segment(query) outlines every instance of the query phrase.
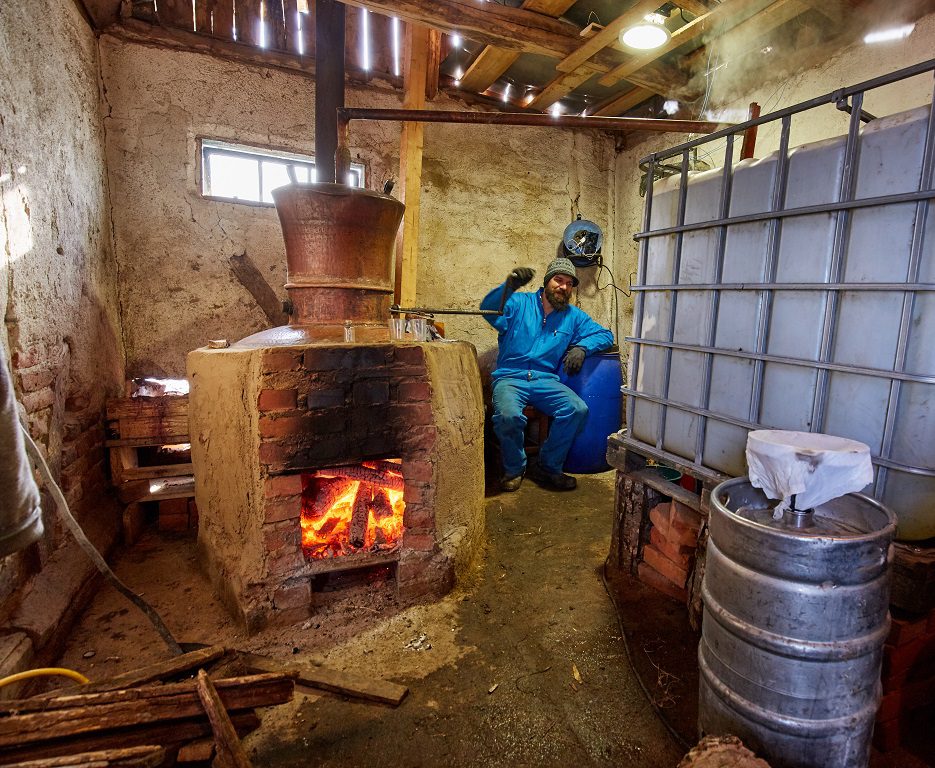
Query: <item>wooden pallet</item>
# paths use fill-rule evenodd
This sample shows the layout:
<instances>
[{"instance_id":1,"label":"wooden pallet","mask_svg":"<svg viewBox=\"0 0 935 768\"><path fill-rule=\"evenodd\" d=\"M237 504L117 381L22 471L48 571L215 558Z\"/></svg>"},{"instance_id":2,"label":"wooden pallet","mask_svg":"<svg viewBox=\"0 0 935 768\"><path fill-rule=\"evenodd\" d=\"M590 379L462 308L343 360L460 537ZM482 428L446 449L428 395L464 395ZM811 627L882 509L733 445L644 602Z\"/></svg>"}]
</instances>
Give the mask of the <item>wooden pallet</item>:
<instances>
[{"instance_id":1,"label":"wooden pallet","mask_svg":"<svg viewBox=\"0 0 935 768\"><path fill-rule=\"evenodd\" d=\"M132 544L138 537L146 520L142 503L194 498L195 489L192 462L147 465L142 459L144 450L189 444L188 396L165 396L110 399L107 403L107 424L108 438L105 443L109 450L112 478L119 498L126 506L123 517L124 540Z\"/></svg>"}]
</instances>

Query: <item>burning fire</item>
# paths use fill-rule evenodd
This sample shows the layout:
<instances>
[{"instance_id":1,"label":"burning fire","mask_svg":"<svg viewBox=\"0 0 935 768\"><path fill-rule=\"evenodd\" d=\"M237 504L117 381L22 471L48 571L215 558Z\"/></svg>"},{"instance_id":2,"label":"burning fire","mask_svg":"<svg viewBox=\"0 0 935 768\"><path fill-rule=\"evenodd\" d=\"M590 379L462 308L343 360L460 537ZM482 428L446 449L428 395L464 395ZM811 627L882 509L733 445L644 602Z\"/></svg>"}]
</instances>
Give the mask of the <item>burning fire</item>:
<instances>
[{"instance_id":1,"label":"burning fire","mask_svg":"<svg viewBox=\"0 0 935 768\"><path fill-rule=\"evenodd\" d=\"M308 476L303 493L301 524L303 549L307 557L315 559L343 556L366 551L376 552L394 549L402 535L404 506L403 480L399 464L384 461L322 470Z\"/></svg>"}]
</instances>

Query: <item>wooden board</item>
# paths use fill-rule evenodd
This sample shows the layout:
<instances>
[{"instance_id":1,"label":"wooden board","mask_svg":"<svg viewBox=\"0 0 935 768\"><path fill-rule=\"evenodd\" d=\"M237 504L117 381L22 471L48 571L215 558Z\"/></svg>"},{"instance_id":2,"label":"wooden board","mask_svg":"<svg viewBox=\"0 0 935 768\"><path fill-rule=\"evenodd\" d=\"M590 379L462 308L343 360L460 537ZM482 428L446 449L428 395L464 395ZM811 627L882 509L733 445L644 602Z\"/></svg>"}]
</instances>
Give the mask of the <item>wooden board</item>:
<instances>
[{"instance_id":1,"label":"wooden board","mask_svg":"<svg viewBox=\"0 0 935 768\"><path fill-rule=\"evenodd\" d=\"M297 684L344 695L396 706L408 695L408 687L382 680L328 669L319 666L282 663L266 657L253 654L243 653L241 657L248 669L258 672L271 672L282 671L294 675Z\"/></svg>"},{"instance_id":2,"label":"wooden board","mask_svg":"<svg viewBox=\"0 0 935 768\"><path fill-rule=\"evenodd\" d=\"M165 758L165 750L162 746L149 745L122 749L99 750L91 752L85 752L64 756L39 759L9 764L9 768L88 768L152 768L163 765Z\"/></svg>"}]
</instances>

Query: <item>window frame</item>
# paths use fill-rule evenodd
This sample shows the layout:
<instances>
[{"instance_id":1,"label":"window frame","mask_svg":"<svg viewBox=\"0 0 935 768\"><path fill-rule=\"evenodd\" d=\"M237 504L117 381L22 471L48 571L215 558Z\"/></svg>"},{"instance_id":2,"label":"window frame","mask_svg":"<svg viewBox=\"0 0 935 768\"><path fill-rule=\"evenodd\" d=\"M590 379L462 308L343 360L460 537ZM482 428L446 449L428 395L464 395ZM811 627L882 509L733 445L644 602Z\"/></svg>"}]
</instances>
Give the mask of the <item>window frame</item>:
<instances>
[{"instance_id":1,"label":"window frame","mask_svg":"<svg viewBox=\"0 0 935 768\"><path fill-rule=\"evenodd\" d=\"M197 137L199 176L198 180L199 194L203 199L257 207L274 208L275 203L262 200L264 191L262 165L263 160L280 161L287 165L294 165L309 168L310 173L315 173L316 166L314 154L297 152L291 149L266 145L260 145L208 137ZM225 196L206 191L210 188L210 164L208 159L211 154L257 161L256 169L260 200ZM351 164L350 171L356 182L354 186L364 187L366 170L363 163L356 162Z\"/></svg>"}]
</instances>

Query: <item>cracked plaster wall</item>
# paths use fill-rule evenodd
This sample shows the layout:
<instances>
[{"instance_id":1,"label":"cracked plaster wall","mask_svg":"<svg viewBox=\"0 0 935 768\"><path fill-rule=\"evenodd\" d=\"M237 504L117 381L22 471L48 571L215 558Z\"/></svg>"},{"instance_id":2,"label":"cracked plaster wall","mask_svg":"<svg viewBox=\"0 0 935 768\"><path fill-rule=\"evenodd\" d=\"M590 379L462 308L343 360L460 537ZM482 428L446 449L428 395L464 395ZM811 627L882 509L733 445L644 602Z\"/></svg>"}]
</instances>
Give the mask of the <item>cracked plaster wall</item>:
<instances>
[{"instance_id":1,"label":"cracked plaster wall","mask_svg":"<svg viewBox=\"0 0 935 768\"><path fill-rule=\"evenodd\" d=\"M146 47L104 36L101 41L108 165L113 191L116 251L121 268L121 303L129 370L133 373L184 375L184 354L213 338L237 339L269 326L266 317L230 271L229 257L246 252L279 296L284 298L285 260L279 221L273 208L220 202L203 198L199 192L197 137L209 137L312 153L314 134L314 82L298 74L232 63L201 55ZM417 303L426 306L472 307L515 266L529 264L542 272L556 249L563 229L577 211L603 225L607 234L606 253L613 254L612 197L613 141L605 134L544 129L430 124L425 129ZM352 152L367 166L368 187L380 189L385 180L398 174L400 124L362 121L351 123ZM481 318L444 317L449 336L474 342L483 357L496 347L496 335ZM345 96L348 106L400 107L399 95L377 83L365 88L349 85ZM598 292L592 279L584 275L579 302L602 323L611 324L611 288ZM464 106L440 96L432 108L458 109Z\"/></svg>"},{"instance_id":2,"label":"cracked plaster wall","mask_svg":"<svg viewBox=\"0 0 935 768\"><path fill-rule=\"evenodd\" d=\"M32 435L43 448L76 516L100 546L99 528L108 528L111 541L116 530L116 518L101 500L104 478L101 424L105 397L121 391L123 353L116 302L116 271L111 248L109 210L99 98L99 65L96 39L73 3L38 0L28 3L2 2L0 9L0 162L0 312L4 318L1 346L10 357L16 394L23 407ZM37 545L0 563L0 602L29 577L68 551L83 560L72 572L58 572L56 598L40 600L43 610L24 619L38 643L59 617L54 611L69 602L88 560L62 531L49 496L44 496L46 536ZM19 625L15 619L5 623L11 634ZM95 515L84 515L93 506Z\"/></svg>"}]
</instances>

